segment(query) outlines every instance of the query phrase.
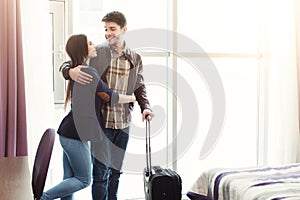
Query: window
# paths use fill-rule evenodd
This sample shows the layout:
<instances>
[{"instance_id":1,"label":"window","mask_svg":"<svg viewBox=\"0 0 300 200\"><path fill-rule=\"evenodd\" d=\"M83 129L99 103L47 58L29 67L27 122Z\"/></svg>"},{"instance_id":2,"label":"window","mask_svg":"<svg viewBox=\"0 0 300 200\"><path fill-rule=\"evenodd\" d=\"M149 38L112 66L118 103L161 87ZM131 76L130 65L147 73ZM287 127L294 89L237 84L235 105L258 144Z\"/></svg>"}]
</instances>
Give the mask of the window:
<instances>
[{"instance_id":1,"label":"window","mask_svg":"<svg viewBox=\"0 0 300 200\"><path fill-rule=\"evenodd\" d=\"M65 2L63 1L49 1L50 17L51 34L52 48L52 56L53 78L53 84L54 100L56 104L62 104L64 101L65 86L65 82L61 74L61 72L59 72L59 68L62 63L65 59L64 49L65 29L65 25L64 21L65 17Z\"/></svg>"},{"instance_id":2,"label":"window","mask_svg":"<svg viewBox=\"0 0 300 200\"><path fill-rule=\"evenodd\" d=\"M182 176L186 183L192 183L195 178L192 172L199 173L207 168L218 167L239 167L253 165L257 164L258 109L259 65L259 42L258 38L259 32L259 27L258 14L259 8L258 1L240 1L236 0L224 1L219 0L207 1L192 1L188 4L181 0L179 0L177 17L178 23L178 31L197 43L208 55L221 78L225 94L225 113L224 124L217 143L211 153L203 159L200 159L200 150L207 136L213 112L209 104L211 97L205 91L206 88L201 78L201 74L193 73L192 66L181 60L177 63L178 74L184 75L186 80L190 81L193 87L199 107L198 111L199 121L199 125L195 140L183 156L178 159L178 171ZM178 42L178 49L185 55L187 59L197 55L201 56L201 52L195 52L193 48L186 48L184 43ZM187 191L191 185L184 185L182 190Z\"/></svg>"}]
</instances>

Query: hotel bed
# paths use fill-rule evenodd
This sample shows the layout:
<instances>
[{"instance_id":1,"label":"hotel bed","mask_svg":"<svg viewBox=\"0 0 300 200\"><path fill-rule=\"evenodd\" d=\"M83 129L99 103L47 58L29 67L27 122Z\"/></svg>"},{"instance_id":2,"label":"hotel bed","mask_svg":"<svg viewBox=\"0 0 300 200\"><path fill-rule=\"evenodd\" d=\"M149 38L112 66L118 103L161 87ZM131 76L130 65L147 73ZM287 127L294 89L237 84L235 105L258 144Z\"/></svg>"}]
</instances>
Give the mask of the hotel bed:
<instances>
[{"instance_id":1,"label":"hotel bed","mask_svg":"<svg viewBox=\"0 0 300 200\"><path fill-rule=\"evenodd\" d=\"M216 168L208 170L202 173L186 195L192 200L300 200L300 163L296 163L294 164L284 165L269 167L259 167L232 169L218 169Z\"/></svg>"}]
</instances>

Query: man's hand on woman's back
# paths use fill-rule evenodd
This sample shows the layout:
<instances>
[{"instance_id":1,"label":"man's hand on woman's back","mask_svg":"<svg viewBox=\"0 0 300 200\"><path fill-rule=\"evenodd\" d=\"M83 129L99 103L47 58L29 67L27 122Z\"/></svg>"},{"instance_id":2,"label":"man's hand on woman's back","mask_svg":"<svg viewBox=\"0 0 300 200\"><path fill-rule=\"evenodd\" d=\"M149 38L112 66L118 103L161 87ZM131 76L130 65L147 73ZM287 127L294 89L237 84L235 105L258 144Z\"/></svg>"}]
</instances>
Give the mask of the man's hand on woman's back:
<instances>
[{"instance_id":1,"label":"man's hand on woman's back","mask_svg":"<svg viewBox=\"0 0 300 200\"><path fill-rule=\"evenodd\" d=\"M76 82L77 82L84 85L87 84L89 84L92 80L93 77L89 74L82 71L81 70L82 68L86 68L89 66L79 65L77 67L69 69L69 74L70 78Z\"/></svg>"}]
</instances>

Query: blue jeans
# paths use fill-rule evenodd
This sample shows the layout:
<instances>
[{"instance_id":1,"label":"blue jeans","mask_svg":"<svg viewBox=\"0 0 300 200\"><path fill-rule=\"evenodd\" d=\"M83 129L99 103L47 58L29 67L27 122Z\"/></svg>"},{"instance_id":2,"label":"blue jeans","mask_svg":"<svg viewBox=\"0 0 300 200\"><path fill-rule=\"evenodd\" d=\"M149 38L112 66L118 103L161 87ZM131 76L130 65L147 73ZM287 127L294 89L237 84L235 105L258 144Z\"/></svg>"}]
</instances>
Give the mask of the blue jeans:
<instances>
[{"instance_id":1,"label":"blue jeans","mask_svg":"<svg viewBox=\"0 0 300 200\"><path fill-rule=\"evenodd\" d=\"M117 200L117 195L119 180L121 173L121 169L124 158L125 152L127 147L129 136L129 127L123 129L103 129L105 136L101 142L91 142L92 151L93 173L92 194L93 200Z\"/></svg>"},{"instance_id":2,"label":"blue jeans","mask_svg":"<svg viewBox=\"0 0 300 200\"><path fill-rule=\"evenodd\" d=\"M60 135L59 139L63 149L63 164L64 174L63 181L57 185L43 193L41 200L52 200L57 198L61 198L63 200L73 200L73 193L82 189L90 185L91 181L91 158L88 144L86 141L82 141L65 137Z\"/></svg>"}]
</instances>

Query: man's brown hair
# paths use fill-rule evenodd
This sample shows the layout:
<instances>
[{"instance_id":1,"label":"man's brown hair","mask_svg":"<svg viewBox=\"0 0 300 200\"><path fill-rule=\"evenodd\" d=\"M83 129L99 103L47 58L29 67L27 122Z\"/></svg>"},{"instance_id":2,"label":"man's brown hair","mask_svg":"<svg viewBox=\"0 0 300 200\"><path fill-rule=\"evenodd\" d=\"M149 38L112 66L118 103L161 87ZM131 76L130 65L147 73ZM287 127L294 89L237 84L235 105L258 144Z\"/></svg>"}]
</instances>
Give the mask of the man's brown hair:
<instances>
[{"instance_id":1,"label":"man's brown hair","mask_svg":"<svg viewBox=\"0 0 300 200\"><path fill-rule=\"evenodd\" d=\"M120 26L121 28L125 27L127 23L124 14L118 11L113 11L108 13L102 18L103 23L104 22L114 22Z\"/></svg>"}]
</instances>

